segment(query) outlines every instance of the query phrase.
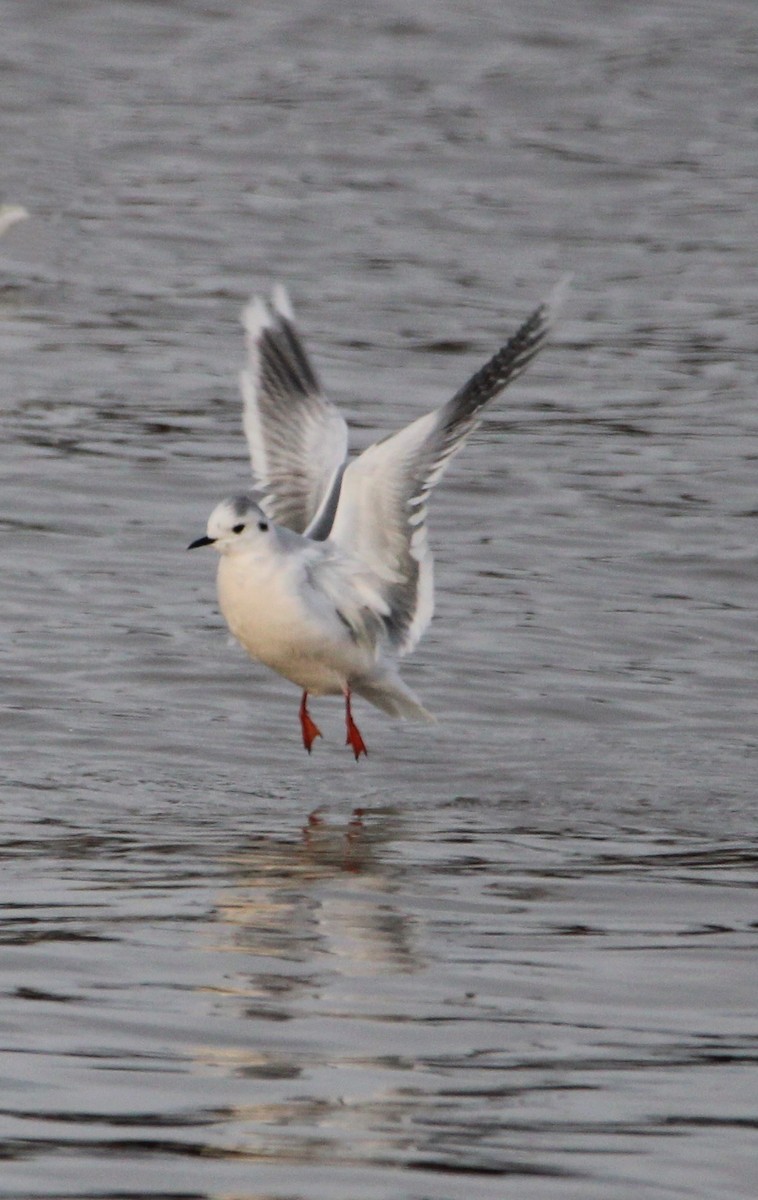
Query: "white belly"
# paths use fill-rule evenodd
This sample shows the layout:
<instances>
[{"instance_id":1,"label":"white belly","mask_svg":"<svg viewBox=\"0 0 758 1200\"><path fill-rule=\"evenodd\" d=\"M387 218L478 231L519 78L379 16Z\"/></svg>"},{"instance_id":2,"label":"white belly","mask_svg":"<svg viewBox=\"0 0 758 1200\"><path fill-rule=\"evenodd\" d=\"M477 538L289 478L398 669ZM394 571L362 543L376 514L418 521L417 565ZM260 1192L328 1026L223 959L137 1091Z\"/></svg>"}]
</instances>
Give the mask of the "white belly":
<instances>
[{"instance_id":1,"label":"white belly","mask_svg":"<svg viewBox=\"0 0 758 1200\"><path fill-rule=\"evenodd\" d=\"M294 577L278 563L275 568L257 561L252 568L243 556L224 555L220 560L217 580L219 604L231 632L251 657L263 663L304 689L315 694L339 693L346 687L352 675L364 672L374 658L367 659L366 651L357 647L335 613L330 613L326 604L323 612L313 611L302 602Z\"/></svg>"}]
</instances>

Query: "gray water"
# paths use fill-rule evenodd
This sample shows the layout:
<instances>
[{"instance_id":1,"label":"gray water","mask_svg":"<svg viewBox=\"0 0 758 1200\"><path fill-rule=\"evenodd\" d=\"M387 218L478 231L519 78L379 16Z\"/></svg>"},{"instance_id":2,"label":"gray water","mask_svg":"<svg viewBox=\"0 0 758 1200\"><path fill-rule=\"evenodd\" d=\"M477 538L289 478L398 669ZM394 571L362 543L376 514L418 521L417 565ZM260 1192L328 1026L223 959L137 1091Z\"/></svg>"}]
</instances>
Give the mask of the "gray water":
<instances>
[{"instance_id":1,"label":"gray water","mask_svg":"<svg viewBox=\"0 0 758 1200\"><path fill-rule=\"evenodd\" d=\"M753 0L403 2L4 2L0 22L1 198L31 211L0 243L3 485L0 1196L126 1200L707 1200L755 1196L756 1104L756 495L756 12ZM185 555L216 501L249 481L235 380L243 349L238 313L249 292L286 281L326 388L350 413L360 447L446 399L567 271L575 283L553 342L499 403L433 498L438 615L405 675L440 719L433 729L395 723L361 703L356 712L370 755L358 765L346 749L338 701L312 702L324 735L309 760L298 741L297 692L230 646L215 604L212 555Z\"/></svg>"}]
</instances>

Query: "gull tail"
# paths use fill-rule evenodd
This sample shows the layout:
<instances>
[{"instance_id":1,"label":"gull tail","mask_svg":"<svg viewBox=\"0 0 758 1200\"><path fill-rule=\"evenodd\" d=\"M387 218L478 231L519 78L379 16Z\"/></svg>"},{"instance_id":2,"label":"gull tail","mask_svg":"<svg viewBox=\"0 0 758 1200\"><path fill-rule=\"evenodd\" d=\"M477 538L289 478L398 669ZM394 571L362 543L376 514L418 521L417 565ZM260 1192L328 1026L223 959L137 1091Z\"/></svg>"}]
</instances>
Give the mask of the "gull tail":
<instances>
[{"instance_id":1,"label":"gull tail","mask_svg":"<svg viewBox=\"0 0 758 1200\"><path fill-rule=\"evenodd\" d=\"M419 699L402 680L397 672L387 671L351 681L351 688L353 692L360 695L378 708L392 716L429 723L434 723L436 719L423 705Z\"/></svg>"}]
</instances>

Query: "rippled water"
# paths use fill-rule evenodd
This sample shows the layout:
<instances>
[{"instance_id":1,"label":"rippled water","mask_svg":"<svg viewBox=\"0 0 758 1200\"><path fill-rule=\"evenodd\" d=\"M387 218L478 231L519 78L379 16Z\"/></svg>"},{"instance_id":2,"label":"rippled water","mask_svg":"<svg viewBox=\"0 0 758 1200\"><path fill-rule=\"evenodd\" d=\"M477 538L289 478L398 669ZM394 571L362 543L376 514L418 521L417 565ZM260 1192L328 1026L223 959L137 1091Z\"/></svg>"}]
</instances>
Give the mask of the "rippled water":
<instances>
[{"instance_id":1,"label":"rippled water","mask_svg":"<svg viewBox=\"0 0 758 1200\"><path fill-rule=\"evenodd\" d=\"M753 1196L756 1113L756 505L755 10L752 2L391 3L27 2L2 6L2 201L25 204L33 216L0 243L0 344L3 380L3 910L0 925L0 1197L240 1200L570 1200ZM405 674L441 720L431 731L358 711L371 756L357 766L344 747L339 704L313 702L325 738L308 760L299 743L296 691L229 647L215 606L212 561L183 553L216 501L248 480L235 379L242 348L237 315L248 292L285 279L327 388L350 411L361 446L445 399L567 270L575 288L553 343L505 397L441 486L432 512L439 592L437 619Z\"/></svg>"}]
</instances>

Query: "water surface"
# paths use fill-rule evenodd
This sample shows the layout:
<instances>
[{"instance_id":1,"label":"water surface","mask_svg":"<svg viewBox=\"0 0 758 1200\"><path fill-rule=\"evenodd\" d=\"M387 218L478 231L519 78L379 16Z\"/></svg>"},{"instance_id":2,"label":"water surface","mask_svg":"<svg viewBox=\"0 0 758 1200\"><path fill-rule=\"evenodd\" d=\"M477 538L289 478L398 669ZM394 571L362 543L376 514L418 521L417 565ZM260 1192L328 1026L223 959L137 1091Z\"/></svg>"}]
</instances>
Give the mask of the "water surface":
<instances>
[{"instance_id":1,"label":"water surface","mask_svg":"<svg viewBox=\"0 0 758 1200\"><path fill-rule=\"evenodd\" d=\"M0 244L0 342L3 365L3 724L0 1197L244 1200L608 1200L754 1196L755 1115L756 474L754 9L751 3L508 3L234 5L230 0L53 4L30 0L2 11L3 196L33 213ZM340 705L326 698L312 709L325 735L309 760L299 744L296 692L230 647L215 605L212 559L183 553L219 498L248 484L235 377L243 348L237 314L250 291L286 281L327 390L349 410L360 447L446 399L568 270L575 286L553 343L503 398L436 494L431 520L439 590L436 620L405 674L440 719L432 729L394 723L362 706L357 716L371 754L357 766L344 747Z\"/></svg>"}]
</instances>

